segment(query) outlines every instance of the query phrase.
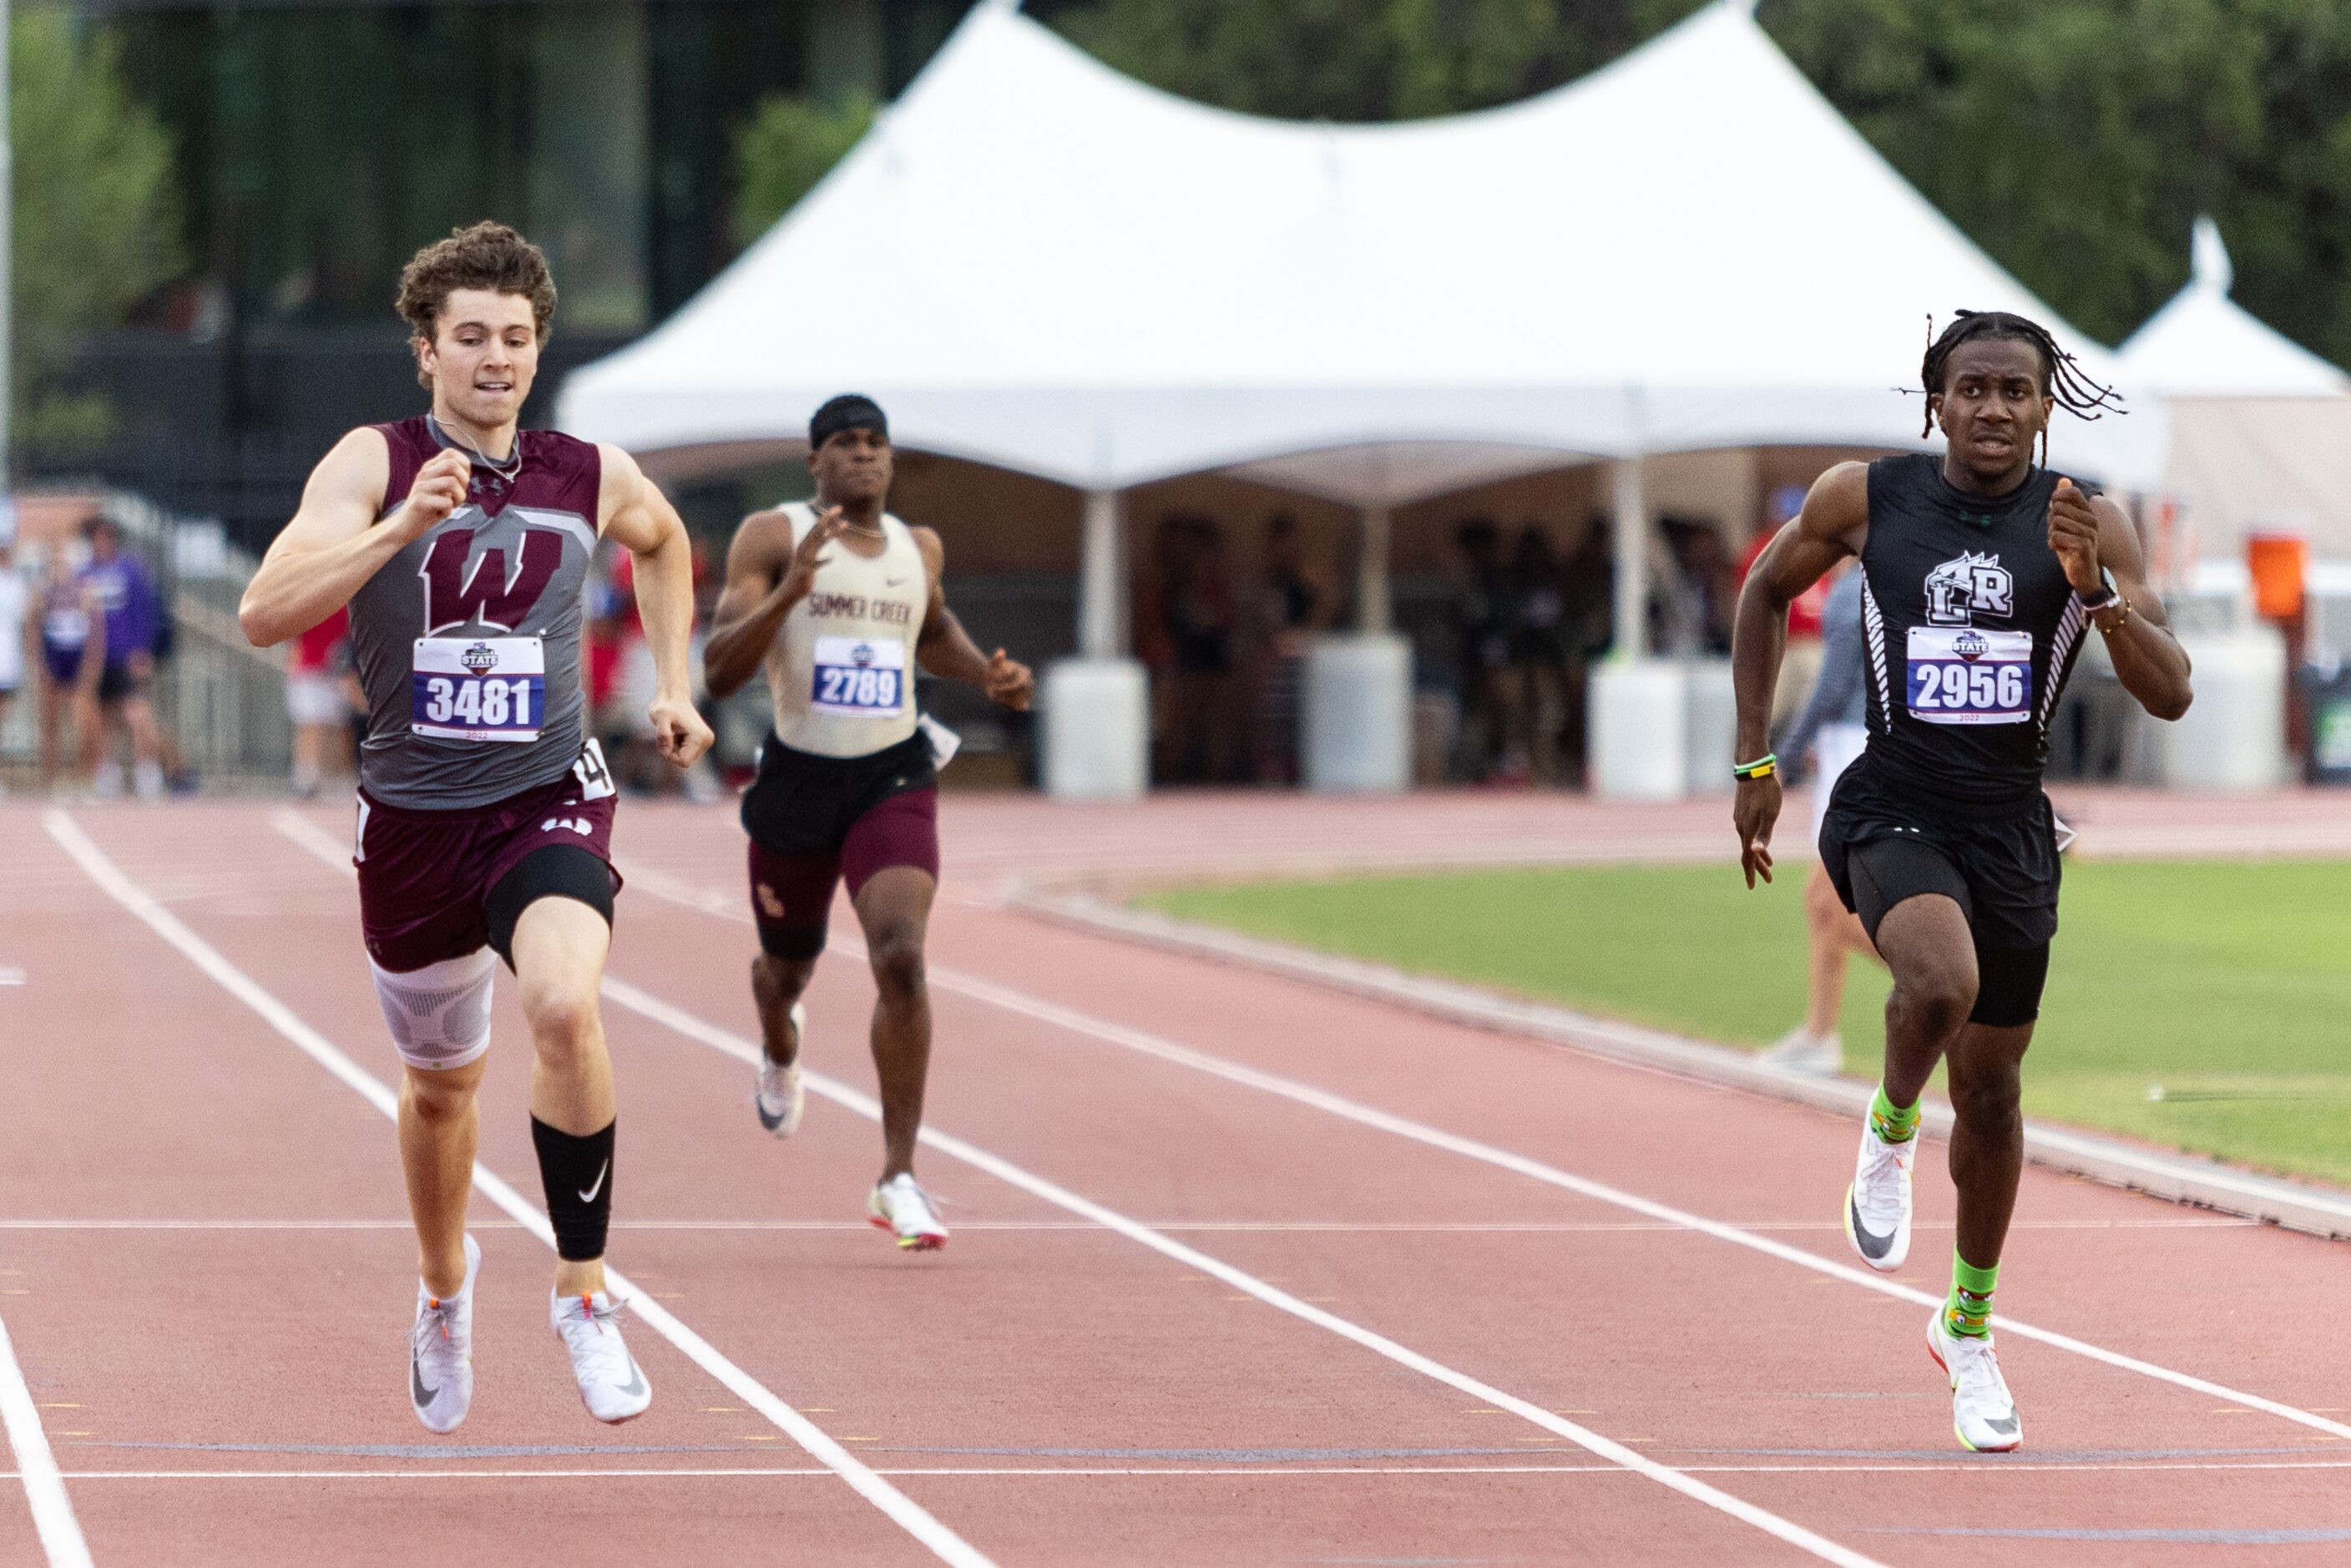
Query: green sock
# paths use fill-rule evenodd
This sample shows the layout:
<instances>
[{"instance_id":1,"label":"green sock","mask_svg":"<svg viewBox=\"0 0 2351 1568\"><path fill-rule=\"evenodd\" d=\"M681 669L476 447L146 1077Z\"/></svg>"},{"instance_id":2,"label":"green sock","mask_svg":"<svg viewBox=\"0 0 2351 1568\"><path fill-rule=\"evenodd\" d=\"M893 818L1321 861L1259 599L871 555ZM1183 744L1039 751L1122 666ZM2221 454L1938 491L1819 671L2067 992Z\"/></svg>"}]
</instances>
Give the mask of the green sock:
<instances>
[{"instance_id":1,"label":"green sock","mask_svg":"<svg viewBox=\"0 0 2351 1568\"><path fill-rule=\"evenodd\" d=\"M1882 1140L1893 1143L1907 1141L1914 1136L1920 1118L1920 1112L1917 1102L1907 1107L1897 1107L1889 1100L1882 1082L1873 1095L1869 1109L1871 1125Z\"/></svg>"},{"instance_id":2,"label":"green sock","mask_svg":"<svg viewBox=\"0 0 2351 1568\"><path fill-rule=\"evenodd\" d=\"M1946 1303L1944 1322L1948 1332L1957 1336L1981 1337L1989 1336L1991 1300L1999 1272L1998 1265L1982 1270L1967 1263L1955 1250L1953 1261L1953 1283Z\"/></svg>"}]
</instances>

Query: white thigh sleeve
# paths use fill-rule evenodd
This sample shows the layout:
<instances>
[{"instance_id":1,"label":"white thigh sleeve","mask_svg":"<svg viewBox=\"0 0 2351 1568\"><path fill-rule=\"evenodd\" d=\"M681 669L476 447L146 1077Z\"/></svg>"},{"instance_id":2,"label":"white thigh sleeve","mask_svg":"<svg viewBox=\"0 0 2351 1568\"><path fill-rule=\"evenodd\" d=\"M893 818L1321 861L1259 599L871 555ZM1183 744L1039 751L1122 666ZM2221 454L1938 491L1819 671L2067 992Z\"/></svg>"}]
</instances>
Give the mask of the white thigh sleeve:
<instances>
[{"instance_id":1,"label":"white thigh sleeve","mask_svg":"<svg viewBox=\"0 0 2351 1568\"><path fill-rule=\"evenodd\" d=\"M486 947L462 958L447 960L405 973L392 973L371 963L380 1005L401 1059L419 1070L444 1070L465 1066L481 1056L489 1044L491 1003L496 959Z\"/></svg>"}]
</instances>

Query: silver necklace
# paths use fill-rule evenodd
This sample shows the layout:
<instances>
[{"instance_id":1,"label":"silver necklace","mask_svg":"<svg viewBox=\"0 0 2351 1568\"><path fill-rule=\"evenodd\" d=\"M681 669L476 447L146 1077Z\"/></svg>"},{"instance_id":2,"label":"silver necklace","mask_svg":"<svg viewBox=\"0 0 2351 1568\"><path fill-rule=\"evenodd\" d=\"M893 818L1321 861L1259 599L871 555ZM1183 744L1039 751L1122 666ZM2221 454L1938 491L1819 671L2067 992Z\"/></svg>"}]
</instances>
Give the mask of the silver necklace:
<instances>
[{"instance_id":1,"label":"silver necklace","mask_svg":"<svg viewBox=\"0 0 2351 1568\"><path fill-rule=\"evenodd\" d=\"M515 478L523 461L519 429L516 434L513 449L506 460L492 459L472 442L462 435L451 432L434 416L428 413L427 420L430 429L444 445L463 448L477 466L487 470L489 476L486 482L495 489L502 489Z\"/></svg>"}]
</instances>

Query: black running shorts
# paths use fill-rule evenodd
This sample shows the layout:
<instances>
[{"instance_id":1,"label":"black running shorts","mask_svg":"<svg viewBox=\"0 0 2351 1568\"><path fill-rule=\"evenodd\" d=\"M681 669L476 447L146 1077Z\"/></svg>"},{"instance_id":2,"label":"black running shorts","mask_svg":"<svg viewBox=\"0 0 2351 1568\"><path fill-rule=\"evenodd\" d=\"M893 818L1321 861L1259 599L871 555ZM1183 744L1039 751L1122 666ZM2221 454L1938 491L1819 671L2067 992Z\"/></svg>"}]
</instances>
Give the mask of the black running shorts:
<instances>
[{"instance_id":1,"label":"black running shorts","mask_svg":"<svg viewBox=\"0 0 2351 1568\"><path fill-rule=\"evenodd\" d=\"M1823 862L1845 907L1857 915L1874 941L1886 913L1907 898L1931 894L1949 897L1960 907L1974 937L1979 973L1978 1002L1970 1021L2004 1028L2031 1022L2036 1016L2056 919L2061 874L2052 811L2044 796L2008 810L1973 810L1930 799L1922 791L1888 786L1865 753L1838 781L1823 821L1819 846Z\"/></svg>"}]
</instances>

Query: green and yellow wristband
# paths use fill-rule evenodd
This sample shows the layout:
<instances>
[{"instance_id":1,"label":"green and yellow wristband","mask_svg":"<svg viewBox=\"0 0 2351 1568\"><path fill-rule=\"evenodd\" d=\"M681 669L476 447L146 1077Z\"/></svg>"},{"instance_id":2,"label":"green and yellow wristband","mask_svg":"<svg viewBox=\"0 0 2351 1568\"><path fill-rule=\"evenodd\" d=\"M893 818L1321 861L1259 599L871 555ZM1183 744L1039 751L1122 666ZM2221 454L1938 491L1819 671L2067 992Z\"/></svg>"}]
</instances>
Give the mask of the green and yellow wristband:
<instances>
[{"instance_id":1,"label":"green and yellow wristband","mask_svg":"<svg viewBox=\"0 0 2351 1568\"><path fill-rule=\"evenodd\" d=\"M1748 781L1772 777L1777 773L1776 754L1767 753L1763 757L1750 762L1734 764L1732 770L1733 777L1740 781Z\"/></svg>"}]
</instances>

